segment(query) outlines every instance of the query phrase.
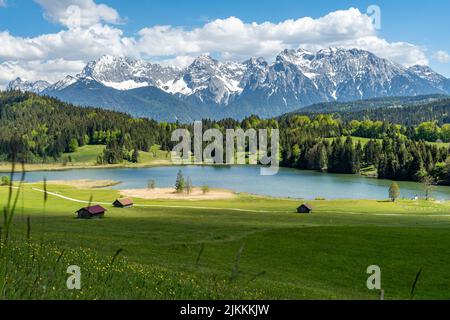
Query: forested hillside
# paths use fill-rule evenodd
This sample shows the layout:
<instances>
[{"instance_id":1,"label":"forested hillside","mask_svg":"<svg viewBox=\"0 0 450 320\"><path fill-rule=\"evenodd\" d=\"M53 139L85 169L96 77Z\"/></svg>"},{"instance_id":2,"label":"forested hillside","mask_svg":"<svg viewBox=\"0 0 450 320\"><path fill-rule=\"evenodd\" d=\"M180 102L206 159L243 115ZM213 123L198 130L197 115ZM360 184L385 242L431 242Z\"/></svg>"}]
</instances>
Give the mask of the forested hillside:
<instances>
[{"instance_id":1,"label":"forested hillside","mask_svg":"<svg viewBox=\"0 0 450 320\"><path fill-rule=\"evenodd\" d=\"M175 126L146 119L136 119L126 114L93 108L83 108L64 103L52 98L40 96L30 93L23 93L16 91L0 92L0 159L4 161L11 160L15 156L20 157L16 160L24 160L29 163L42 162L58 159L65 152L69 152L76 147L88 144L96 144L109 145L109 149L121 153L122 149L128 151L139 150L148 151L152 145L158 144L166 149L170 148L170 135ZM110 159L118 161L122 159Z\"/></svg>"},{"instance_id":2,"label":"forested hillside","mask_svg":"<svg viewBox=\"0 0 450 320\"><path fill-rule=\"evenodd\" d=\"M314 105L283 116L281 118L291 117L294 115L304 115L313 116L319 114L332 114L335 118L339 118L345 121L370 119L376 121L386 121L409 126L414 126L424 122L436 121L440 124L450 123L450 98L446 98L442 96L422 96L420 97L390 98L365 100L346 103L330 103Z\"/></svg>"},{"instance_id":3,"label":"forested hillside","mask_svg":"<svg viewBox=\"0 0 450 320\"><path fill-rule=\"evenodd\" d=\"M397 116L399 121L404 123L415 114L423 114L427 120L440 118L440 121L429 121L413 126L399 124L392 121L373 121L365 117L363 121L353 119L350 114L343 116L329 114L301 115L288 115L281 118L264 120L254 116L238 121L231 119L226 119L219 121L203 120L204 128L217 128L223 131L234 128L253 129L280 128L282 165L288 167L354 174L369 170L379 177L397 180L426 181L430 183L450 184L450 159L449 155L450 123L444 115L448 107L445 101L433 105L412 107L411 116L405 108ZM106 145L106 150L98 157L98 163L114 164L129 161L136 162L140 151L148 151L155 144L160 145L163 150L171 150L173 144L170 140L172 130L182 126L178 124L160 123L147 119L137 119L122 113L92 108L75 107L52 98L14 91L0 93L0 159L4 161L23 160L29 163L52 161L58 161L64 152L70 152L82 145ZM393 109L372 111L389 114ZM184 126L192 131L192 125Z\"/></svg>"}]
</instances>

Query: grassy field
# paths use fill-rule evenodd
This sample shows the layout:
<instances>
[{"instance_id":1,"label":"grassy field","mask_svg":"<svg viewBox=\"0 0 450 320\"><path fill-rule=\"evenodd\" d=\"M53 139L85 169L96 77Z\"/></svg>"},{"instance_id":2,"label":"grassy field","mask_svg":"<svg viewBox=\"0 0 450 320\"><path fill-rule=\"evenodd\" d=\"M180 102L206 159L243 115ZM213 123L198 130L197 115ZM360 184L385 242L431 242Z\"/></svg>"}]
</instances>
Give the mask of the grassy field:
<instances>
[{"instance_id":1,"label":"grassy field","mask_svg":"<svg viewBox=\"0 0 450 320\"><path fill-rule=\"evenodd\" d=\"M309 216L294 213L299 201L242 195L232 200L198 201L152 201L135 199L140 206L129 209L116 209L104 204L108 211L104 220L76 220L74 212L85 204L68 200L49 194L44 207L44 194L32 189L43 185L26 185L18 200L10 248L2 250L2 282L9 269L7 298L65 298L212 299L260 299L378 299L379 293L366 289L366 268L371 265L380 265L382 272L382 284L386 299L410 299L412 285L418 271L423 269L415 290L414 299L450 299L450 257L448 250L450 243L450 203L402 201L397 202L352 200L326 201L311 201L315 212ZM48 190L62 196L97 203L110 203L119 196L117 191L101 189L77 189L67 186L50 185ZM82 291L74 293L65 289L65 269L69 263L79 265L85 274ZM8 189L2 186L0 193L2 204L6 199ZM32 269L40 258L44 265L52 267ZM112 267L111 258L121 248L122 250ZM21 245L27 240L27 233L31 234L30 247ZM33 280L35 272L41 273L37 286ZM30 263L30 250L38 257ZM31 231L27 229L29 215Z\"/></svg>"},{"instance_id":2,"label":"grassy field","mask_svg":"<svg viewBox=\"0 0 450 320\"><path fill-rule=\"evenodd\" d=\"M27 164L27 171L63 170L78 168L90 168L94 167L99 168L135 167L142 167L158 165L170 165L170 155L165 151L160 150L156 151L156 154L149 152L140 151L138 163L133 163L125 161L123 163L111 165L107 164L97 165L97 157L102 153L105 148L105 145L84 145L86 146L79 147L77 151L72 153L64 153L58 161L49 163L35 164ZM9 172L11 169L11 163L0 163L0 172ZM71 158L71 162L67 160Z\"/></svg>"},{"instance_id":3,"label":"grassy field","mask_svg":"<svg viewBox=\"0 0 450 320\"><path fill-rule=\"evenodd\" d=\"M104 145L84 145L86 146L79 147L76 152L72 153L65 153L62 158L66 158L71 157L72 161L72 163L77 164L95 164L97 161L98 156L104 151L105 147Z\"/></svg>"}]
</instances>

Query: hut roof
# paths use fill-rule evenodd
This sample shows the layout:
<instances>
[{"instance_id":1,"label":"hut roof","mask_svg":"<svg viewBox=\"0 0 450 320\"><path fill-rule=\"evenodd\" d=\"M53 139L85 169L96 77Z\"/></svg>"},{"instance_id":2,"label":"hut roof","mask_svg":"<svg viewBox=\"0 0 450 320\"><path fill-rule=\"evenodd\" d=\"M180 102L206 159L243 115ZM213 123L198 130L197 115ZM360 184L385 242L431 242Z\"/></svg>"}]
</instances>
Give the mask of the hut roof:
<instances>
[{"instance_id":1,"label":"hut roof","mask_svg":"<svg viewBox=\"0 0 450 320\"><path fill-rule=\"evenodd\" d=\"M310 210L313 210L313 208L310 204L306 203L304 204L303 204L298 208L304 207Z\"/></svg>"},{"instance_id":2,"label":"hut roof","mask_svg":"<svg viewBox=\"0 0 450 320\"><path fill-rule=\"evenodd\" d=\"M96 206L91 206L83 208L78 211L79 212L83 210L85 210L92 215L94 215L101 214L107 211L106 209L99 205L94 205Z\"/></svg>"},{"instance_id":3,"label":"hut roof","mask_svg":"<svg viewBox=\"0 0 450 320\"><path fill-rule=\"evenodd\" d=\"M115 200L123 206L128 206L133 205L133 200L129 198L123 198L121 199Z\"/></svg>"}]
</instances>

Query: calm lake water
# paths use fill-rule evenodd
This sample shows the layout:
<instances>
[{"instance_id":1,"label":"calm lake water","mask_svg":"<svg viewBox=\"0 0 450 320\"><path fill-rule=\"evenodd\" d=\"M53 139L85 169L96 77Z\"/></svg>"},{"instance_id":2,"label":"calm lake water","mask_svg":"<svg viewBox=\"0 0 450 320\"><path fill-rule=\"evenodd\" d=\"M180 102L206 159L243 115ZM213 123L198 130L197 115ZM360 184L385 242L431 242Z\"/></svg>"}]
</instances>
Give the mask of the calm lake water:
<instances>
[{"instance_id":1,"label":"calm lake water","mask_svg":"<svg viewBox=\"0 0 450 320\"><path fill-rule=\"evenodd\" d=\"M44 177L49 180L99 179L121 181L122 183L113 188L120 189L145 188L149 179L156 180L156 187L172 187L175 183L177 172L181 169L185 177L189 176L195 186L207 185L213 188L222 188L242 192L279 197L287 197L309 199L320 197L328 199L386 199L388 195L388 189L391 183L390 181L360 177L356 175L340 175L290 169L281 169L277 176L261 176L259 168L254 166L185 166L181 167L173 166L166 167L107 169L79 169L63 171L39 172L28 172L25 179L29 182L42 181ZM420 197L424 196L423 186L419 183L409 182L399 182L401 190L401 197L406 198ZM435 187L432 196L440 200L450 200L450 187Z\"/></svg>"}]
</instances>

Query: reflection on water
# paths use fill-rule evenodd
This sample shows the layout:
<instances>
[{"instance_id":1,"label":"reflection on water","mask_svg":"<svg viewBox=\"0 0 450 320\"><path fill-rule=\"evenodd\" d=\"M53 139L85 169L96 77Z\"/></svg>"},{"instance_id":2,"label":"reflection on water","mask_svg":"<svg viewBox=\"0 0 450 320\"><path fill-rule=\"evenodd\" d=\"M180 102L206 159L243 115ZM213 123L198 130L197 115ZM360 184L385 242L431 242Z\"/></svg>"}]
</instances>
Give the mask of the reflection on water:
<instances>
[{"instance_id":1,"label":"reflection on water","mask_svg":"<svg viewBox=\"0 0 450 320\"><path fill-rule=\"evenodd\" d=\"M391 181L366 178L355 175L340 175L290 169L280 169L279 175L271 176L261 176L259 167L253 166L171 166L169 167L135 168L109 169L80 169L63 171L43 172L35 172L27 173L26 180L30 182L42 181L44 177L51 180L100 179L122 181L120 185L113 187L117 189L138 188L145 188L149 179L156 180L156 187L169 187L174 186L177 172L181 169L184 175L191 177L195 186L207 185L213 188L222 188L229 189L239 192L243 192L280 197L286 197L310 199L321 197L327 199L337 199L341 198L354 199L388 199L388 191ZM402 198L412 198L416 196L423 197L424 193L423 187L420 183L408 182L399 182ZM450 187L435 187L433 197L440 200L450 200Z\"/></svg>"}]
</instances>

